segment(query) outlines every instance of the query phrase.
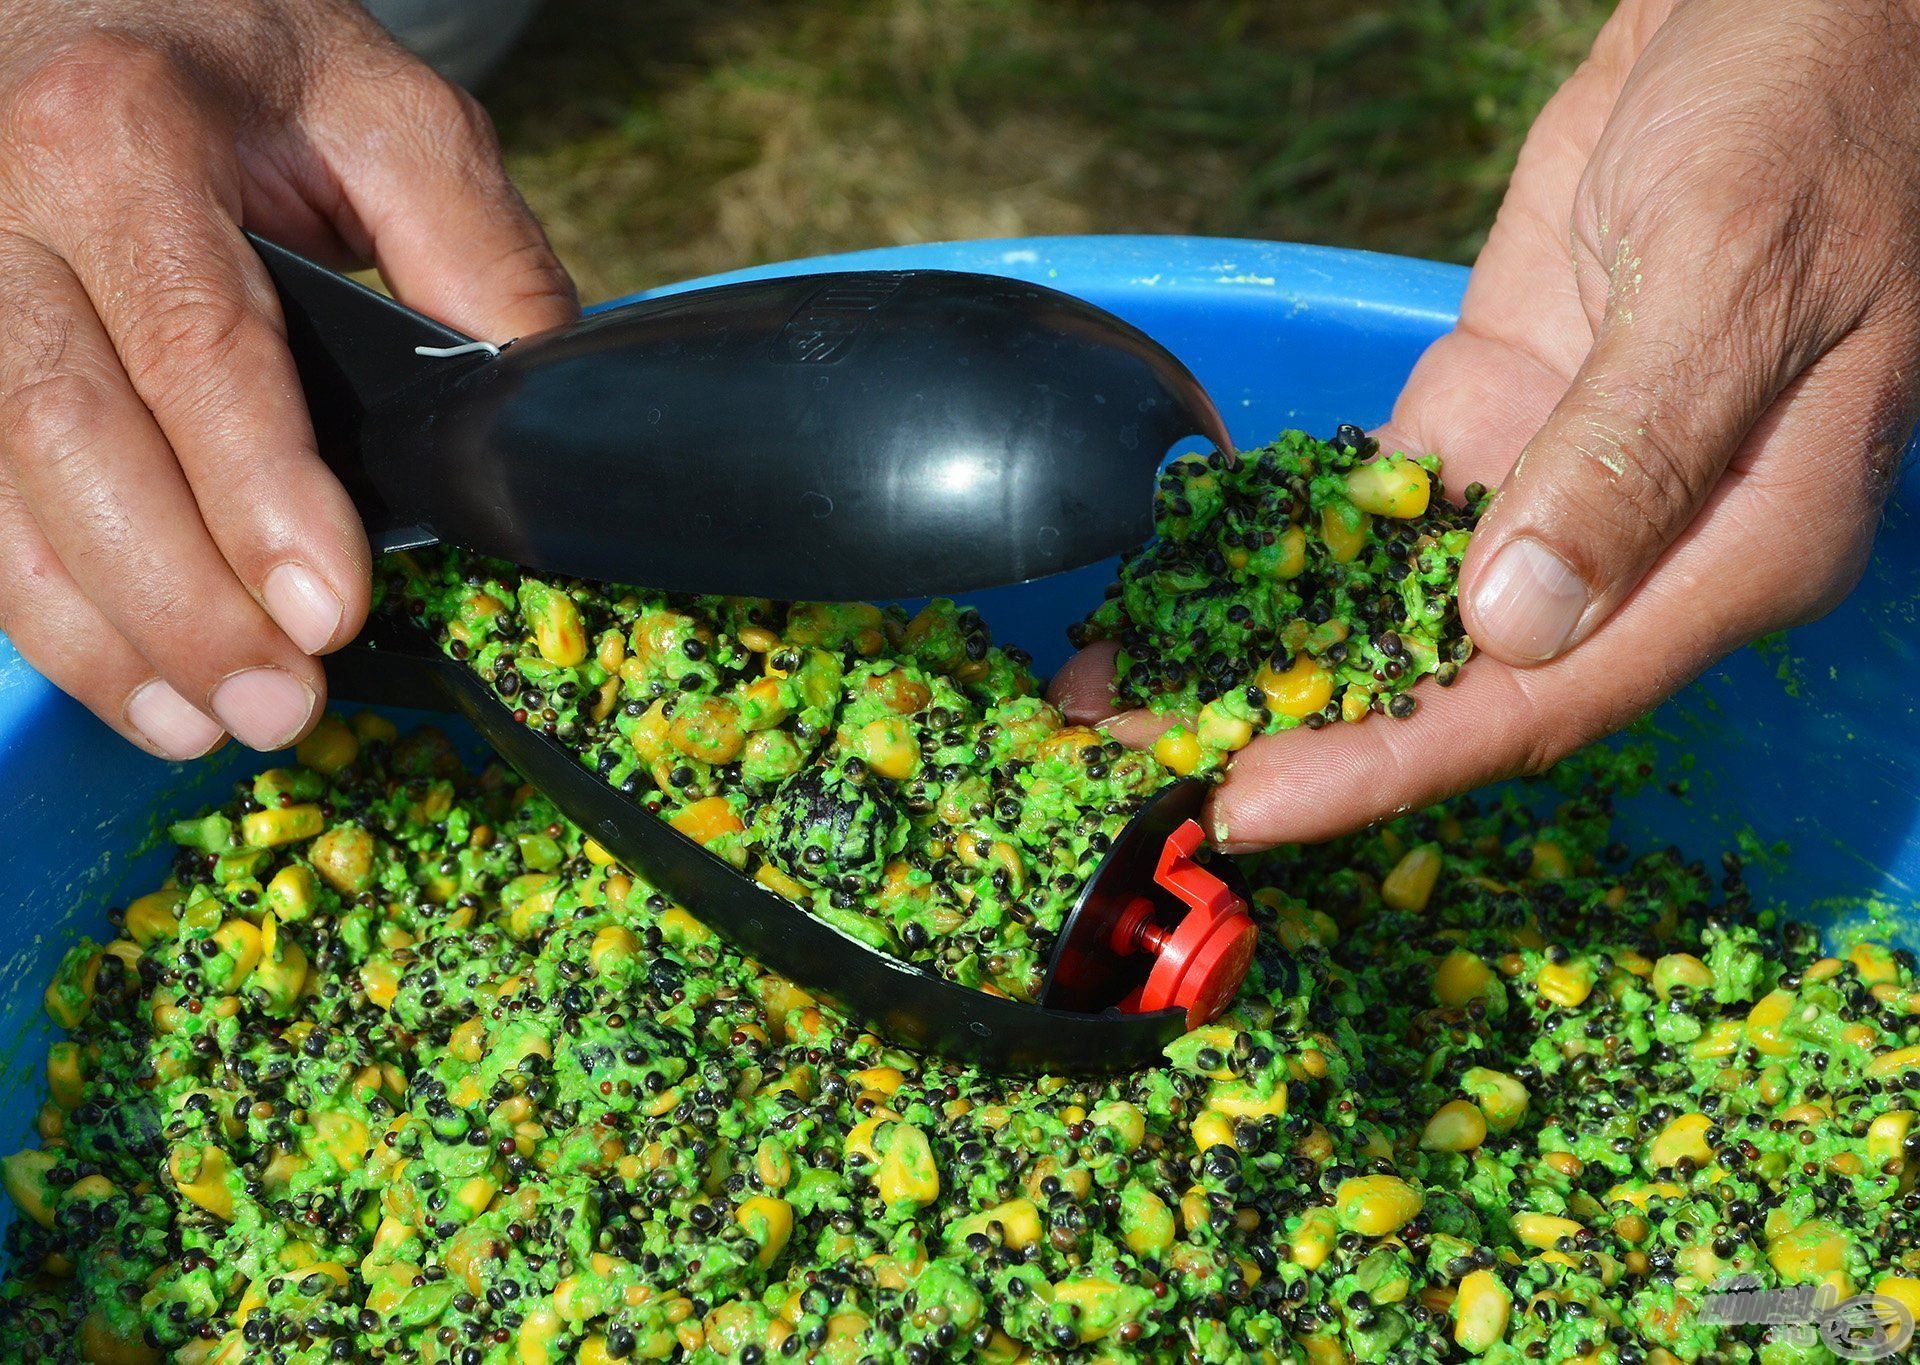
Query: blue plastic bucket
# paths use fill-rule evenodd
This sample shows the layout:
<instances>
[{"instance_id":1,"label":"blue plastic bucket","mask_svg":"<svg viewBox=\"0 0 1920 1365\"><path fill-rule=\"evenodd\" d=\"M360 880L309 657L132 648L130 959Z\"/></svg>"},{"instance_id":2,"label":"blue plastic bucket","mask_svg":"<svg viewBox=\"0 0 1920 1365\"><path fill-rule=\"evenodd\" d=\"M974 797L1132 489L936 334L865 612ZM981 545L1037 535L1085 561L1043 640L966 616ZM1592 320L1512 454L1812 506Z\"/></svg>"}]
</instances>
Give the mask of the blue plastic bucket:
<instances>
[{"instance_id":1,"label":"blue plastic bucket","mask_svg":"<svg viewBox=\"0 0 1920 1365\"><path fill-rule=\"evenodd\" d=\"M1905 907L1920 876L1920 847L1911 835L1920 804L1912 687L1920 560L1907 512L1895 506L1864 584L1840 611L1763 656L1747 650L1710 674L1662 712L1661 724L1691 758L1691 803L1641 802L1631 834L1714 856L1748 826L1763 842L1788 841L1793 857L1751 870L1755 891L1805 911L1816 902L1881 894ZM1239 443L1259 443L1289 425L1329 434L1339 422L1379 422L1422 349L1451 324L1466 276L1458 267L1328 249L1226 240L1129 237L984 242L899 248L770 267L725 278L826 269L937 266L1008 274L1076 293L1136 323L1182 356L1213 393ZM230 748L216 760L183 768L140 755L39 678L0 640L0 820L4 820L7 906L0 927L0 1152L29 1143L49 1031L39 996L64 947L77 934L104 930L104 907L153 888L164 873L165 852L130 853L154 834L156 815L182 813L268 761ZM977 598L1000 639L1024 643L1048 669L1065 656L1063 628L1099 599L1108 571L1099 568ZM1910 468L1902 480L1908 508L1920 504ZM1825 919L1849 907L1819 906Z\"/></svg>"}]
</instances>

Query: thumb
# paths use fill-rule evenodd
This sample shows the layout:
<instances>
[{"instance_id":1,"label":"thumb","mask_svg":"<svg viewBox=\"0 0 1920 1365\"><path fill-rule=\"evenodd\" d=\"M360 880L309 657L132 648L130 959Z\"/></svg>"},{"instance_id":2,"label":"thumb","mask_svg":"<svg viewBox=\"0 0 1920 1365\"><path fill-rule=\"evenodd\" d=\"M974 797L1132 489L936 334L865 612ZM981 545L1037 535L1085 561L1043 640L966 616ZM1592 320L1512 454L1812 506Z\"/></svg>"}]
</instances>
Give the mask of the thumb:
<instances>
[{"instance_id":1,"label":"thumb","mask_svg":"<svg viewBox=\"0 0 1920 1365\"><path fill-rule=\"evenodd\" d=\"M408 305L480 339L501 342L562 325L579 315L574 285L531 211L507 178L492 123L474 99L420 64L404 58L401 66L334 80L315 136L343 194L350 239L363 242L390 288Z\"/></svg>"},{"instance_id":2,"label":"thumb","mask_svg":"<svg viewBox=\"0 0 1920 1365\"><path fill-rule=\"evenodd\" d=\"M1523 449L1476 534L1462 571L1462 616L1476 646L1511 664L1531 666L1559 656L1582 642L1630 595L1663 552L1691 522L1748 433L1785 384L1777 364L1756 358L1725 359L1736 350L1754 354L1738 337L1745 319L1686 317L1675 309L1630 313L1613 307L1579 371L1539 431ZM1673 291L1672 298L1698 298L1698 291Z\"/></svg>"}]
</instances>

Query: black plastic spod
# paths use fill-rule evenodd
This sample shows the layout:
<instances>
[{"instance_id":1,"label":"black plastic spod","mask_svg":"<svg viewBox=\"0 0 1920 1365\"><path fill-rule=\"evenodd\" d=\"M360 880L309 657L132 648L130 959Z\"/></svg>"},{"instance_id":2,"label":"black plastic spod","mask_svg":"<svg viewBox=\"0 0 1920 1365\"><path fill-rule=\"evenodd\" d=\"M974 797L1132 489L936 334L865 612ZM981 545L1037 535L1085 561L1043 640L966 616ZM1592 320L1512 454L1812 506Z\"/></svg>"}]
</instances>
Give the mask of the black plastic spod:
<instances>
[{"instance_id":1,"label":"black plastic spod","mask_svg":"<svg viewBox=\"0 0 1920 1365\"><path fill-rule=\"evenodd\" d=\"M1153 480L1170 448L1191 435L1231 449L1217 410L1195 378L1168 350L1109 313L1057 291L1000 277L945 271L877 271L803 276L712 287L613 308L496 352L273 244L254 240L279 290L323 453L352 492L378 551L443 541L547 571L683 591L826 600L923 596L1015 583L1095 562L1136 545L1149 535Z\"/></svg>"},{"instance_id":2,"label":"black plastic spod","mask_svg":"<svg viewBox=\"0 0 1920 1365\"><path fill-rule=\"evenodd\" d=\"M272 244L254 240L276 283L321 450L354 498L376 551L447 542L540 570L680 591L815 600L890 598L1000 586L1087 564L1129 548L1149 534L1153 479L1170 447L1191 434L1230 448L1213 403L1173 355L1110 314L1055 291L996 277L932 271L832 274L715 287L618 308L503 348L479 344ZM416 626L384 621L326 663L334 694L350 700L459 711L497 752L594 839L753 957L901 1044L1001 1070L1104 1073L1139 1066L1230 999L1250 961L1253 931L1240 900L1197 862L1199 783L1177 783L1150 801L1116 841L1065 923L1039 1007L952 984L871 949L753 881L590 773L564 748L528 726Z\"/></svg>"},{"instance_id":3,"label":"black plastic spod","mask_svg":"<svg viewBox=\"0 0 1920 1365\"><path fill-rule=\"evenodd\" d=\"M1152 952L1116 967L1103 947L1075 952L1066 942L1081 932L1107 933L1117 908L1149 906L1161 924L1183 926L1199 912L1156 884L1151 867L1172 835L1187 827L1204 794L1198 782L1178 782L1153 798L1116 840L1066 922L1040 1006L1026 1005L950 982L877 952L763 887L609 786L559 744L520 722L471 670L439 653L422 629L379 620L359 642L326 659L331 688L338 697L372 703L455 711L467 718L495 751L608 851L727 938L735 947L899 1044L999 1071L1107 1074L1146 1065L1198 1020L1193 1003L1216 1009L1231 999L1247 964L1209 965L1201 994L1150 1011L1127 999L1155 960ZM1057 979L1061 960L1091 962L1075 974L1071 994ZM1246 920L1237 903L1216 910Z\"/></svg>"}]
</instances>

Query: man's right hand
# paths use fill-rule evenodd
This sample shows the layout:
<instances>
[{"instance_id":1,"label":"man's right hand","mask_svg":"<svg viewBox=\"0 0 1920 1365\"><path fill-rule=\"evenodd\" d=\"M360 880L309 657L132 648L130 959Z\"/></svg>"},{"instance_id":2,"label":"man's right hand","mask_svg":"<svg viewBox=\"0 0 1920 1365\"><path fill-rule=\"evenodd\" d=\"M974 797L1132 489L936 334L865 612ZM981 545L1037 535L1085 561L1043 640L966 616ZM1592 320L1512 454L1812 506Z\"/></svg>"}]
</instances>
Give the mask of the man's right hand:
<instances>
[{"instance_id":1,"label":"man's right hand","mask_svg":"<svg viewBox=\"0 0 1920 1365\"><path fill-rule=\"evenodd\" d=\"M570 280L504 173L491 125L475 103L399 48L361 8L344 0L0 0L0 626L30 662L128 738L159 756L181 760L209 752L229 733L257 750L281 748L309 730L325 698L318 656L355 635L369 605L369 549L351 502L318 456L272 287L241 225L335 265L370 261L408 304L468 333L498 341L560 325L578 312Z\"/></svg>"}]
</instances>

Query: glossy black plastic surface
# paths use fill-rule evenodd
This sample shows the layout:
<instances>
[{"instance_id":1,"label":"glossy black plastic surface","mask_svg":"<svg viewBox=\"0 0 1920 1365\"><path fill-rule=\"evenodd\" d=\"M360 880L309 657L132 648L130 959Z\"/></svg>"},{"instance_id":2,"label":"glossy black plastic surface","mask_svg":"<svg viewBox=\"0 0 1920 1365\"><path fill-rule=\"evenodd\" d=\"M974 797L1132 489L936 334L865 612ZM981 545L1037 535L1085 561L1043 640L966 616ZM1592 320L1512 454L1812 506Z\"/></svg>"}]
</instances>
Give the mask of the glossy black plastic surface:
<instances>
[{"instance_id":1,"label":"glossy black plastic surface","mask_svg":"<svg viewBox=\"0 0 1920 1365\"><path fill-rule=\"evenodd\" d=\"M1147 1064L1185 1030L1185 1015L1177 1009L1146 1014L1092 1013L1023 1005L935 977L874 951L751 880L603 782L560 745L524 725L468 669L445 657L415 628L378 621L357 643L325 660L331 689L338 698L457 712L470 721L495 751L616 857L687 907L739 949L902 1046L1001 1071L1095 1074L1128 1070ZM1199 803L1190 783L1170 788L1135 819L1142 831L1169 830ZM1109 854L1081 897L1103 903L1115 897L1114 878L1135 875L1134 858ZM1115 849L1134 848L1139 840L1123 835Z\"/></svg>"},{"instance_id":2,"label":"glossy black plastic surface","mask_svg":"<svg viewBox=\"0 0 1920 1365\"><path fill-rule=\"evenodd\" d=\"M454 347L468 339L276 246L255 241L281 293L293 348L326 457L355 496L377 550L446 541L536 568L673 590L832 600L948 593L1018 582L1099 561L1148 537L1154 478L1169 449L1191 435L1231 448L1214 404L1180 361L1136 328L1070 295L1002 277L941 271L861 272L758 281L692 291L600 312L566 328L516 341L497 356L417 357L415 346Z\"/></svg>"}]
</instances>

